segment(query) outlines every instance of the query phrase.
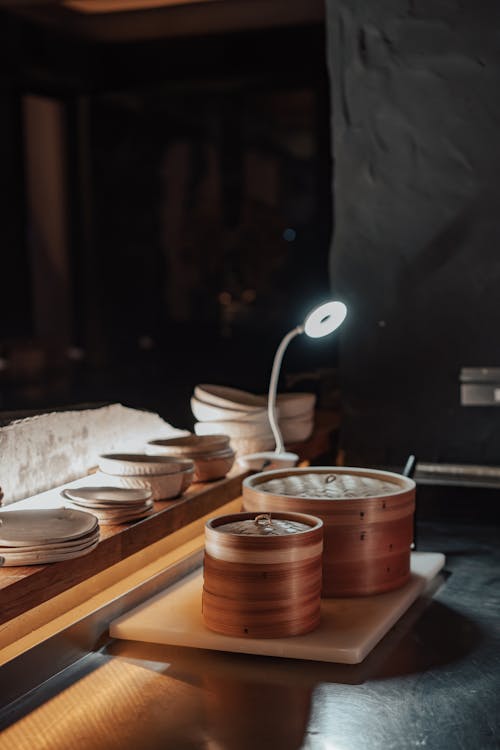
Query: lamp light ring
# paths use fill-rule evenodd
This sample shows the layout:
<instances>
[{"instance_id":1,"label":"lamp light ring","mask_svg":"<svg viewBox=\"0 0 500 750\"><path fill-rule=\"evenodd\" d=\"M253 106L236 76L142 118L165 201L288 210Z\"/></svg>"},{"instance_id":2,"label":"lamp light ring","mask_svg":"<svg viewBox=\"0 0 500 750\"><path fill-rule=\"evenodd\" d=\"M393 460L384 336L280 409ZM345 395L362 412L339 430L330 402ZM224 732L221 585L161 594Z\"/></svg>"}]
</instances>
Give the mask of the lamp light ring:
<instances>
[{"instance_id":1,"label":"lamp light ring","mask_svg":"<svg viewBox=\"0 0 500 750\"><path fill-rule=\"evenodd\" d=\"M344 303L339 301L329 301L319 306L309 313L304 323L304 332L310 337L315 338L319 338L329 334L341 325L347 314L347 309Z\"/></svg>"}]
</instances>

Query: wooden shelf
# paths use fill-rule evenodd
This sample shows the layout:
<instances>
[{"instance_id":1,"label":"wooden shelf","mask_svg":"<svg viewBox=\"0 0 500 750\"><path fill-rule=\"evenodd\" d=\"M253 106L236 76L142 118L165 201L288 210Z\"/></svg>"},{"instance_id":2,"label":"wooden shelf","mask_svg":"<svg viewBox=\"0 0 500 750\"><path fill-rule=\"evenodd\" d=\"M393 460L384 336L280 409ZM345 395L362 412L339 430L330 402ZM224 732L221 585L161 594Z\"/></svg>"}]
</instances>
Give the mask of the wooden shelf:
<instances>
[{"instance_id":1,"label":"wooden shelf","mask_svg":"<svg viewBox=\"0 0 500 750\"><path fill-rule=\"evenodd\" d=\"M180 529L210 513L219 507L237 498L241 493L241 483L249 473L234 469L227 477L215 482L192 485L179 499L155 502L155 513L147 518L128 524L101 527L101 538L97 547L87 555L62 562L31 566L20 566L0 568L0 625L38 606L52 598L85 581ZM338 412L317 412L314 432L310 439L302 443L286 446L298 454L301 461L309 462L329 452L332 433L338 428Z\"/></svg>"},{"instance_id":2,"label":"wooden shelf","mask_svg":"<svg viewBox=\"0 0 500 750\"><path fill-rule=\"evenodd\" d=\"M6 567L0 569L0 625L95 575L205 515L238 496L241 490L241 483L247 473L233 472L224 479L209 483L192 485L179 499L155 502L155 514L134 523L101 527L101 539L96 549L84 556L62 562L43 565Z\"/></svg>"}]
</instances>

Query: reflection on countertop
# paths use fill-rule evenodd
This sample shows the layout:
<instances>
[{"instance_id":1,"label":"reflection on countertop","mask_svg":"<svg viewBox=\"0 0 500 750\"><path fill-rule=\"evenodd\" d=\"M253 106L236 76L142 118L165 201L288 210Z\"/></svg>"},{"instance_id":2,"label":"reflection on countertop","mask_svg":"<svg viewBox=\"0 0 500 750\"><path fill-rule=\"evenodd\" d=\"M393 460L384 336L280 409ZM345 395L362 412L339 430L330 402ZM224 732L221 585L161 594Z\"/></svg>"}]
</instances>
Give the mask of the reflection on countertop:
<instances>
[{"instance_id":1,"label":"reflection on countertop","mask_svg":"<svg viewBox=\"0 0 500 750\"><path fill-rule=\"evenodd\" d=\"M500 722L497 709L500 672L498 616L500 601L500 549L498 528L444 523L420 524L420 550L444 552L448 563L427 596L420 599L361 664L350 666L204 651L131 642L112 642L81 668L85 671L54 680L21 705L0 739L1 750L25 747L35 734L52 750L69 747L78 740L78 748L174 748L178 750L201 748L279 750L345 748L356 750L415 747L442 748L499 748Z\"/></svg>"}]
</instances>

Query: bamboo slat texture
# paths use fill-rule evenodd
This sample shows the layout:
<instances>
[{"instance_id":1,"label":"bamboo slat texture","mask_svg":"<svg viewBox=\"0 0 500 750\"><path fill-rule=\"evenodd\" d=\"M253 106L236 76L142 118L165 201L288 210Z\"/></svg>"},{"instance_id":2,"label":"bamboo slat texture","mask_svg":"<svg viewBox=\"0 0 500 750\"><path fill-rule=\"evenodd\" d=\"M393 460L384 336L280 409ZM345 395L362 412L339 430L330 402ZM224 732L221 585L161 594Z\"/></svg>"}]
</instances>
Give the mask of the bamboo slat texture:
<instances>
[{"instance_id":1,"label":"bamboo slat texture","mask_svg":"<svg viewBox=\"0 0 500 750\"><path fill-rule=\"evenodd\" d=\"M245 510L262 513L274 511L308 513L322 519L324 523L323 596L328 597L369 595L395 589L405 584L410 577L410 549L413 538L413 518L415 507L415 484L413 480L394 473L360 468L340 467L315 467L301 469L294 468L262 473L248 478L243 483L243 502Z\"/></svg>"}]
</instances>

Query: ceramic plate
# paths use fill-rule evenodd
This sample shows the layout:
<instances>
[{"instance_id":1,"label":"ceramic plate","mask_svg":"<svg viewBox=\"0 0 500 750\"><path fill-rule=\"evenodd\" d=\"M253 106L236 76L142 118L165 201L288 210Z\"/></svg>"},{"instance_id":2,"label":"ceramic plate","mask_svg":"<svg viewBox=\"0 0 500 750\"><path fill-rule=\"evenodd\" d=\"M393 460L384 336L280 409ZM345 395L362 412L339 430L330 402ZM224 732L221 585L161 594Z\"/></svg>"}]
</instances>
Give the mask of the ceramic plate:
<instances>
[{"instance_id":1,"label":"ceramic plate","mask_svg":"<svg viewBox=\"0 0 500 750\"><path fill-rule=\"evenodd\" d=\"M3 553L3 566L14 566L41 565L49 563L64 561L82 556L90 552L98 546L98 539L96 541L79 550L61 551L53 550L49 550L41 552L21 554L23 553L13 554Z\"/></svg>"},{"instance_id":2,"label":"ceramic plate","mask_svg":"<svg viewBox=\"0 0 500 750\"><path fill-rule=\"evenodd\" d=\"M139 507L125 508L108 508L110 507L102 508L93 508L88 510L88 512L92 513L99 519L106 518L130 516L135 516L138 514L151 511L154 506L153 501L149 501L146 503L142 503ZM70 507L75 507L75 509L79 509L77 504L70 502Z\"/></svg>"},{"instance_id":3,"label":"ceramic plate","mask_svg":"<svg viewBox=\"0 0 500 750\"><path fill-rule=\"evenodd\" d=\"M192 462L182 459L175 458L168 456L152 456L144 454L124 454L115 453L111 454L104 454L99 456L99 467L102 472L113 475L122 476L147 476L164 475L177 472L187 468Z\"/></svg>"},{"instance_id":4,"label":"ceramic plate","mask_svg":"<svg viewBox=\"0 0 500 750\"><path fill-rule=\"evenodd\" d=\"M122 514L132 512L136 512L142 509L151 508L153 507L153 499L138 503L118 504L88 503L81 501L71 500L67 499L67 505L70 507L75 507L75 509L86 510L91 513L97 513Z\"/></svg>"},{"instance_id":5,"label":"ceramic plate","mask_svg":"<svg viewBox=\"0 0 500 750\"><path fill-rule=\"evenodd\" d=\"M18 546L0 546L0 555L23 555L26 553L34 553L54 550L58 552L70 551L81 548L93 543L99 539L99 529L97 528L94 532L79 538L71 541L20 547Z\"/></svg>"},{"instance_id":6,"label":"ceramic plate","mask_svg":"<svg viewBox=\"0 0 500 750\"><path fill-rule=\"evenodd\" d=\"M74 501L67 501L67 507L72 507L78 510L84 510L95 515L105 514L114 515L120 514L121 515L129 513L135 513L141 510L153 508L153 502L149 501L146 503L141 503L136 505L120 506L114 505L112 506L96 505L89 506L82 503L78 503Z\"/></svg>"},{"instance_id":7,"label":"ceramic plate","mask_svg":"<svg viewBox=\"0 0 500 750\"><path fill-rule=\"evenodd\" d=\"M0 546L15 547L34 546L67 541L87 535L97 528L98 524L96 517L85 511L63 508L56 509L26 510L5 511L0 513Z\"/></svg>"},{"instance_id":8,"label":"ceramic plate","mask_svg":"<svg viewBox=\"0 0 500 750\"><path fill-rule=\"evenodd\" d=\"M72 500L76 502L89 504L98 503L108 506L115 505L126 507L132 505L146 502L147 500L151 499L151 492L146 489L129 489L105 486L101 487L82 486L82 487L64 489L60 494L66 499Z\"/></svg>"},{"instance_id":9,"label":"ceramic plate","mask_svg":"<svg viewBox=\"0 0 500 750\"><path fill-rule=\"evenodd\" d=\"M99 518L100 525L118 525L140 520L149 516L153 513L152 509L148 509L136 514L118 515L113 517L105 518Z\"/></svg>"}]
</instances>

